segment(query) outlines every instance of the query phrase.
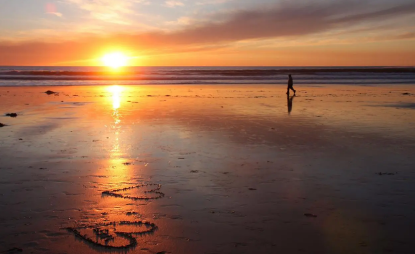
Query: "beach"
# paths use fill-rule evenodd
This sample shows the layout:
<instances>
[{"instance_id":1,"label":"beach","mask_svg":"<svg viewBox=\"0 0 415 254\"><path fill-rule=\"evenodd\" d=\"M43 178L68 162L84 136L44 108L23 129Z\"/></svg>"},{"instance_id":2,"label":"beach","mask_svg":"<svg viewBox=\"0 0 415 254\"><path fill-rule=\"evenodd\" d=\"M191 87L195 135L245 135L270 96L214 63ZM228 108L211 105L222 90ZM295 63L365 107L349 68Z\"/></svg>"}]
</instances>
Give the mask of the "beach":
<instances>
[{"instance_id":1,"label":"beach","mask_svg":"<svg viewBox=\"0 0 415 254\"><path fill-rule=\"evenodd\" d=\"M413 241L415 217L415 85L295 85L297 96L286 96L286 86L264 84L250 85L206 85L141 85L0 87L0 123L5 124L0 129L0 253L155 253L415 253ZM5 113L17 113L17 117L9 117Z\"/></svg>"}]
</instances>

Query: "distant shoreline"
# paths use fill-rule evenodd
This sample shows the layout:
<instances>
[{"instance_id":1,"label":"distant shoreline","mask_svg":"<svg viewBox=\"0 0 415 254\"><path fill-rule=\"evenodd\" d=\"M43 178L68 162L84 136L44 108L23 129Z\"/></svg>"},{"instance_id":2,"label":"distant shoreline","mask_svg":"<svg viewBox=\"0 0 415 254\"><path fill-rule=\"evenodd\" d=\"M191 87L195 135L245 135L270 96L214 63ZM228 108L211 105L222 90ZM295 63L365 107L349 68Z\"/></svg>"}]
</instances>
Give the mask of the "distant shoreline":
<instances>
[{"instance_id":1,"label":"distant shoreline","mask_svg":"<svg viewBox=\"0 0 415 254\"><path fill-rule=\"evenodd\" d=\"M124 85L163 84L180 84L184 85L199 84L286 84L288 74L292 74L294 78L294 84L336 84L359 85L406 84L415 84L415 68L411 67L127 67L111 71L106 67L22 67L0 67L0 86L9 86L24 85L17 83L27 81L40 82L44 81L51 85L79 85L79 82L95 82L94 84L101 85L106 82L120 82ZM27 86L40 84L23 84Z\"/></svg>"}]
</instances>

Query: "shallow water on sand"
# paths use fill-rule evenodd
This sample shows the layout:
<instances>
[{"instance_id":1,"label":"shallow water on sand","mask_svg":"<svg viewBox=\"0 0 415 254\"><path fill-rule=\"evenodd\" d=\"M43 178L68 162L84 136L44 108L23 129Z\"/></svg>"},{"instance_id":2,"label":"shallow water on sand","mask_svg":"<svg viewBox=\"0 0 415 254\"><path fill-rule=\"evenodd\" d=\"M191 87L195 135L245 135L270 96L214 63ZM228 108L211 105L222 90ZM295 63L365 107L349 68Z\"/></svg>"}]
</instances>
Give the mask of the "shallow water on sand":
<instances>
[{"instance_id":1,"label":"shallow water on sand","mask_svg":"<svg viewBox=\"0 0 415 254\"><path fill-rule=\"evenodd\" d=\"M107 251L112 247L124 253L305 253L413 253L412 236L415 232L411 226L415 221L415 161L413 157L415 150L415 86L373 88L352 86L322 87L297 87L298 95L286 97L283 87L266 86L102 86L98 87L0 87L0 114L16 112L17 118L1 116L0 122L7 125L0 128L0 251L19 251L38 253L93 253ZM54 95L44 94L49 89L59 93Z\"/></svg>"}]
</instances>

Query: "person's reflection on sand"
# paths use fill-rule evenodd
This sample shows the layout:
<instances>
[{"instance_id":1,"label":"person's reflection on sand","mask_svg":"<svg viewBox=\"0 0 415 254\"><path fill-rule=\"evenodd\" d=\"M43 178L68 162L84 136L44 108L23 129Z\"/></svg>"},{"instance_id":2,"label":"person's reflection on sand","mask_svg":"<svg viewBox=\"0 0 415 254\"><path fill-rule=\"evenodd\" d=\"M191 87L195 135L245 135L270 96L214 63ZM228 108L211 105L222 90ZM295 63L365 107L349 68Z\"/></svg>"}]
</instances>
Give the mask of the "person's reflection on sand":
<instances>
[{"instance_id":1,"label":"person's reflection on sand","mask_svg":"<svg viewBox=\"0 0 415 254\"><path fill-rule=\"evenodd\" d=\"M287 94L287 100L288 114L290 114L292 110L293 102L293 100L295 96L296 95L290 96Z\"/></svg>"}]
</instances>

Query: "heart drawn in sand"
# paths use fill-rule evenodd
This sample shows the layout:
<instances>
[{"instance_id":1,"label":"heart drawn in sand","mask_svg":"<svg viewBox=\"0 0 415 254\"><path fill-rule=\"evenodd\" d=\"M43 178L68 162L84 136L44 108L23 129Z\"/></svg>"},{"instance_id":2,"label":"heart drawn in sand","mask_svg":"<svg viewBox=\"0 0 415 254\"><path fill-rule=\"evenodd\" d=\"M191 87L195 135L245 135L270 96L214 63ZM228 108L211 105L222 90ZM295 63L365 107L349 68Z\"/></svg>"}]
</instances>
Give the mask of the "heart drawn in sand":
<instances>
[{"instance_id":1,"label":"heart drawn in sand","mask_svg":"<svg viewBox=\"0 0 415 254\"><path fill-rule=\"evenodd\" d=\"M103 190L102 195L106 195L120 198L136 200L145 200L158 199L164 197L164 193L160 191L162 185L158 184L140 184L142 185L138 185L109 191L104 191ZM157 186L152 189L145 191L144 190L144 194L153 194L156 196L145 196L147 195L141 196L131 196L118 193L116 192L126 191L134 189L138 189L140 188L147 187L150 186Z\"/></svg>"},{"instance_id":2,"label":"heart drawn in sand","mask_svg":"<svg viewBox=\"0 0 415 254\"><path fill-rule=\"evenodd\" d=\"M136 247L138 243L136 237L147 235L152 233L157 230L157 226L153 223L145 221L121 221L119 222L112 222L91 226L71 227L65 228L70 232L83 241L97 247L100 247L108 249L119 250L131 248ZM132 229L137 227L145 227L145 229L140 231L136 231Z\"/></svg>"}]
</instances>

